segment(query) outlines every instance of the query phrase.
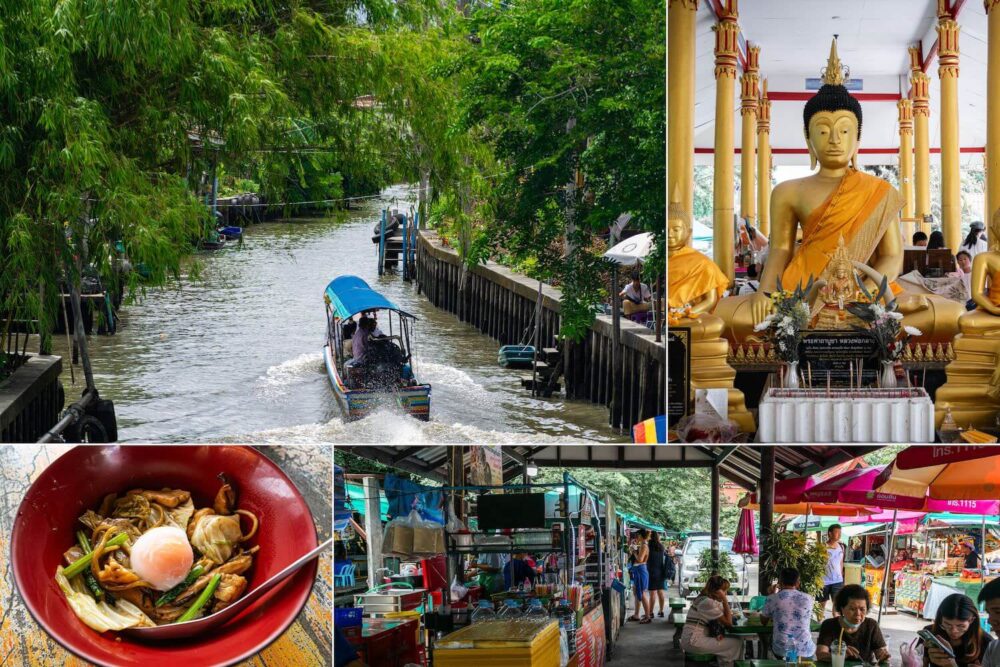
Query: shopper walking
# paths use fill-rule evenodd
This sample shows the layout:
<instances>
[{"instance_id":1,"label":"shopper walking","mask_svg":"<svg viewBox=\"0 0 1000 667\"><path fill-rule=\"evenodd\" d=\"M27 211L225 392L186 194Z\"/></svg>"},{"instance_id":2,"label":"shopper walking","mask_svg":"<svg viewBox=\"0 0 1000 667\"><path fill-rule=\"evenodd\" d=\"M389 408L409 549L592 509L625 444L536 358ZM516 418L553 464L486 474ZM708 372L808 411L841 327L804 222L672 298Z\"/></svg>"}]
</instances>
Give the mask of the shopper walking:
<instances>
[{"instance_id":1,"label":"shopper walking","mask_svg":"<svg viewBox=\"0 0 1000 667\"><path fill-rule=\"evenodd\" d=\"M649 548L647 542L649 532L644 528L640 528L637 532L636 540L634 547L633 582L635 586L635 611L632 618L642 624L650 623L652 615L649 597L649 572L647 566L649 555ZM640 608L644 615L640 618Z\"/></svg>"},{"instance_id":2,"label":"shopper walking","mask_svg":"<svg viewBox=\"0 0 1000 667\"><path fill-rule=\"evenodd\" d=\"M665 587L667 583L666 566L667 554L657 532L653 531L650 535L648 546L649 550L649 559L647 565L649 576L650 618L658 603L659 611L657 615L661 618L665 617L666 601Z\"/></svg>"},{"instance_id":3,"label":"shopper walking","mask_svg":"<svg viewBox=\"0 0 1000 667\"><path fill-rule=\"evenodd\" d=\"M824 614L827 600L832 600L844 585L846 546L840 541L841 533L841 525L833 524L828 529L828 537L825 545L827 550L827 563L823 578L823 588L817 600L822 603ZM840 613L835 603L833 609L833 616L837 617Z\"/></svg>"}]
</instances>

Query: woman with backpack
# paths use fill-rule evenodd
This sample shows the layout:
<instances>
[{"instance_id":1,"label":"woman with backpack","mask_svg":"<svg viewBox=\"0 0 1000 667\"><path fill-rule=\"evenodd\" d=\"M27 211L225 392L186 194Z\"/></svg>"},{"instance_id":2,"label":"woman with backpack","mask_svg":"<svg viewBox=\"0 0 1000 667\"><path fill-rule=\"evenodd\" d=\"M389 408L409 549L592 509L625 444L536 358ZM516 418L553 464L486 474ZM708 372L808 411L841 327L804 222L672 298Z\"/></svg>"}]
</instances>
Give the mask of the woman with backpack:
<instances>
[{"instance_id":1,"label":"woman with backpack","mask_svg":"<svg viewBox=\"0 0 1000 667\"><path fill-rule=\"evenodd\" d=\"M666 550L659 537L658 532L652 531L648 545L649 551L649 558L647 565L649 575L650 617L659 603L658 617L663 618L667 603L665 589L667 582L666 563L667 557Z\"/></svg>"}]
</instances>

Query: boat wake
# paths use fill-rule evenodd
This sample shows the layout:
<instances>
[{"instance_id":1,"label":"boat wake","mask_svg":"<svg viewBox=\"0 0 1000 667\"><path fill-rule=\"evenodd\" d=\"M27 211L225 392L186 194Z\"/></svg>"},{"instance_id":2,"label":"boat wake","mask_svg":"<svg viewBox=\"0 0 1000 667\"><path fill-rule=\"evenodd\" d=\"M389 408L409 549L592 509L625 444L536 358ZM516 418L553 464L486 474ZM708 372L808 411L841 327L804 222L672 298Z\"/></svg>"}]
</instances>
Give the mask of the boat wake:
<instances>
[{"instance_id":1,"label":"boat wake","mask_svg":"<svg viewBox=\"0 0 1000 667\"><path fill-rule=\"evenodd\" d=\"M306 424L265 430L238 436L231 440L240 442L255 443L309 444L314 443L375 443L387 445L402 445L448 443L498 443L502 444L555 443L580 442L579 437L560 437L524 432L508 432L480 428L470 424L435 422L422 422L406 415L389 409L381 409L366 417L352 422L345 422L337 417L325 423Z\"/></svg>"},{"instance_id":2,"label":"boat wake","mask_svg":"<svg viewBox=\"0 0 1000 667\"><path fill-rule=\"evenodd\" d=\"M273 390L289 386L307 378L323 373L324 369L323 355L321 351L304 353L267 369L266 373L258 378L258 384L264 388Z\"/></svg>"}]
</instances>

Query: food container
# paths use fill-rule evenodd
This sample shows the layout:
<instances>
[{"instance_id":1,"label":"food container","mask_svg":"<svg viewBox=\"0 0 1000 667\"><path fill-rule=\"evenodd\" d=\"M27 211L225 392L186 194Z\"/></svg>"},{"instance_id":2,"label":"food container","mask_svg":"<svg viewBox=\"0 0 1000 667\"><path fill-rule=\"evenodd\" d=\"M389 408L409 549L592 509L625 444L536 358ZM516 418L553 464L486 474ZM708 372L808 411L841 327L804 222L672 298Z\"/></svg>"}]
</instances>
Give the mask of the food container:
<instances>
[{"instance_id":1,"label":"food container","mask_svg":"<svg viewBox=\"0 0 1000 667\"><path fill-rule=\"evenodd\" d=\"M463 628L444 637L436 642L434 655L435 667L467 667L474 664L483 667L558 667L560 658L558 622L553 619L522 619L515 623L480 623Z\"/></svg>"},{"instance_id":2,"label":"food container","mask_svg":"<svg viewBox=\"0 0 1000 667\"><path fill-rule=\"evenodd\" d=\"M389 589L380 591L362 594L355 597L356 605L363 607L365 615L405 611L417 608L422 602L425 589Z\"/></svg>"},{"instance_id":3,"label":"food container","mask_svg":"<svg viewBox=\"0 0 1000 667\"><path fill-rule=\"evenodd\" d=\"M455 546L461 548L471 547L473 544L473 538L472 533L456 533L452 534L452 539Z\"/></svg>"}]
</instances>

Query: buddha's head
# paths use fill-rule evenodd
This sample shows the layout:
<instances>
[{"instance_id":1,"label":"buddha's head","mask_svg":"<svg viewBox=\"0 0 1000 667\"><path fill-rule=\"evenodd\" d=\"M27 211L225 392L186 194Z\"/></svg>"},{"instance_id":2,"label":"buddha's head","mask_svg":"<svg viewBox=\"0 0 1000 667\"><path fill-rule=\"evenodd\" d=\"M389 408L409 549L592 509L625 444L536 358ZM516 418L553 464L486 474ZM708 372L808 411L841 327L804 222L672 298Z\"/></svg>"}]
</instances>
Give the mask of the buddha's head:
<instances>
[{"instance_id":1,"label":"buddha's head","mask_svg":"<svg viewBox=\"0 0 1000 667\"><path fill-rule=\"evenodd\" d=\"M671 202L668 207L667 226L667 242L668 252L673 252L683 248L688 245L692 232L692 228L689 216L679 203Z\"/></svg>"},{"instance_id":2,"label":"buddha's head","mask_svg":"<svg viewBox=\"0 0 1000 667\"><path fill-rule=\"evenodd\" d=\"M805 136L809 150L812 169L817 163L829 169L842 169L852 164L859 145L862 120L862 113L859 101L851 96L844 85L844 71L838 56L834 38L827 66L823 73L823 85L817 93L806 102L803 114Z\"/></svg>"}]
</instances>

